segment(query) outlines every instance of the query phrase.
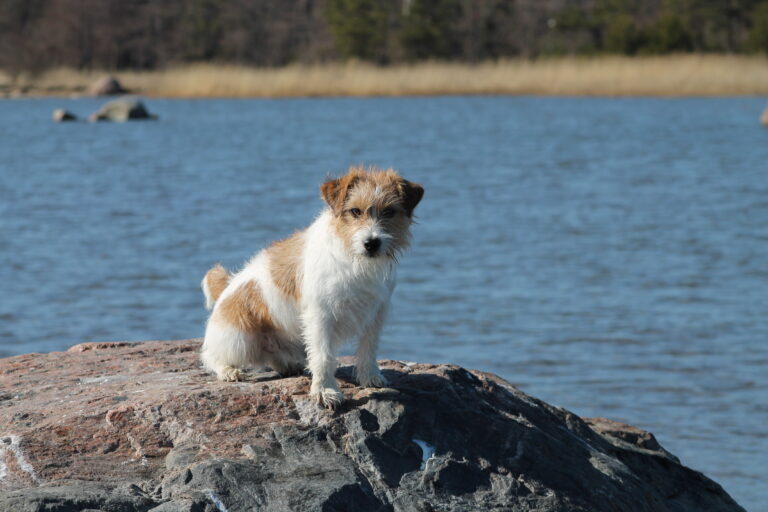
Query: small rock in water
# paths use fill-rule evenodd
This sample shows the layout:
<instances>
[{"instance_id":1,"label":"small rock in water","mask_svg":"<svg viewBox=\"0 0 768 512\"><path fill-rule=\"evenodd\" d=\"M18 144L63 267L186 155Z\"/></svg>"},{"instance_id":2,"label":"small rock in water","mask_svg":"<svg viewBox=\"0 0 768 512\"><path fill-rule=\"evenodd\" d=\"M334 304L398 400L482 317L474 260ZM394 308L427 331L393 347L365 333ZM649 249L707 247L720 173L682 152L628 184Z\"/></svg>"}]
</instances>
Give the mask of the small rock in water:
<instances>
[{"instance_id":1,"label":"small rock in water","mask_svg":"<svg viewBox=\"0 0 768 512\"><path fill-rule=\"evenodd\" d=\"M768 107L767 107L762 114L761 119L760 119L762 124L768 126Z\"/></svg>"},{"instance_id":2,"label":"small rock in water","mask_svg":"<svg viewBox=\"0 0 768 512\"><path fill-rule=\"evenodd\" d=\"M27 93L28 91L28 87L21 86L16 88L12 89L8 95L8 97L12 98L12 99L24 97Z\"/></svg>"},{"instance_id":3,"label":"small rock in water","mask_svg":"<svg viewBox=\"0 0 768 512\"><path fill-rule=\"evenodd\" d=\"M59 108L54 110L52 115L52 119L56 122L73 121L77 120L77 116L74 114L64 109Z\"/></svg>"},{"instance_id":4,"label":"small rock in water","mask_svg":"<svg viewBox=\"0 0 768 512\"><path fill-rule=\"evenodd\" d=\"M104 96L124 94L128 92L114 76L105 76L93 83L88 89L88 93L93 96Z\"/></svg>"},{"instance_id":5,"label":"small rock in water","mask_svg":"<svg viewBox=\"0 0 768 512\"><path fill-rule=\"evenodd\" d=\"M157 119L156 115L150 114L142 102L137 97L123 97L111 101L102 106L100 109L89 116L89 121L93 122L98 121L114 121L121 122L131 120L142 120Z\"/></svg>"}]
</instances>

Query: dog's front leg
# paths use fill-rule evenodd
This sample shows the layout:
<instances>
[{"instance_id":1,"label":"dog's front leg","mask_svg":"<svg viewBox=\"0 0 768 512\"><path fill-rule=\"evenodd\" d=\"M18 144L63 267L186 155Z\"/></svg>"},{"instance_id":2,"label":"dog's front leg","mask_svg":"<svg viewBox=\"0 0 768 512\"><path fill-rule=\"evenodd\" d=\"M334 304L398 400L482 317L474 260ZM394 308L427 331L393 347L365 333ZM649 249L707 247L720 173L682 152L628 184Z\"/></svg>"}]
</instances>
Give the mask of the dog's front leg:
<instances>
[{"instance_id":1,"label":"dog's front leg","mask_svg":"<svg viewBox=\"0 0 768 512\"><path fill-rule=\"evenodd\" d=\"M318 310L310 310L305 314L304 321L305 331L304 333L308 359L308 366L312 376L310 395L320 404L332 409L338 407L344 399L335 378L335 372L337 367L336 350L333 338L333 321Z\"/></svg>"},{"instance_id":2,"label":"dog's front leg","mask_svg":"<svg viewBox=\"0 0 768 512\"><path fill-rule=\"evenodd\" d=\"M373 321L364 331L361 337L356 353L356 376L359 384L363 387L384 387L388 385L387 379L382 375L377 363L376 357L381 329L387 313L387 304L381 306Z\"/></svg>"}]
</instances>

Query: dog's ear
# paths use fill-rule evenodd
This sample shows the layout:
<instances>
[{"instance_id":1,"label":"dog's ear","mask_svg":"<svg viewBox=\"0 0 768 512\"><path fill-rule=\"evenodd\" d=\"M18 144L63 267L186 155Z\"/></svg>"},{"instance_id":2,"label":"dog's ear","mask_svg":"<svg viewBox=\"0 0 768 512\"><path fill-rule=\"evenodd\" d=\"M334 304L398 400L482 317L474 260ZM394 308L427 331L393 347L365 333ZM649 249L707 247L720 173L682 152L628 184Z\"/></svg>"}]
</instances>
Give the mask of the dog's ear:
<instances>
[{"instance_id":1,"label":"dog's ear","mask_svg":"<svg viewBox=\"0 0 768 512\"><path fill-rule=\"evenodd\" d=\"M340 178L327 181L320 188L322 198L331 208L336 215L340 214L350 189L359 178L358 174L348 174Z\"/></svg>"},{"instance_id":2,"label":"dog's ear","mask_svg":"<svg viewBox=\"0 0 768 512\"><path fill-rule=\"evenodd\" d=\"M413 211L423 197L424 191L422 186L404 179L402 181L401 187L405 209L409 217L412 215Z\"/></svg>"}]
</instances>

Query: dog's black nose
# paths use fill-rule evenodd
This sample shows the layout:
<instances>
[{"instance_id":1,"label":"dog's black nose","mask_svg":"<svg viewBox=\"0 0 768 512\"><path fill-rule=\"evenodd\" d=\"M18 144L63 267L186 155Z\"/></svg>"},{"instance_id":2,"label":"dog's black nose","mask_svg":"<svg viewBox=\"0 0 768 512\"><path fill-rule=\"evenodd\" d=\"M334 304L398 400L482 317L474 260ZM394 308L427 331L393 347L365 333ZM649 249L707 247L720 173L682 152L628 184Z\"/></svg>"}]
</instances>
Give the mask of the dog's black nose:
<instances>
[{"instance_id":1,"label":"dog's black nose","mask_svg":"<svg viewBox=\"0 0 768 512\"><path fill-rule=\"evenodd\" d=\"M381 240L378 238L370 238L363 243L364 247L369 255L374 255L378 251L381 246Z\"/></svg>"}]
</instances>

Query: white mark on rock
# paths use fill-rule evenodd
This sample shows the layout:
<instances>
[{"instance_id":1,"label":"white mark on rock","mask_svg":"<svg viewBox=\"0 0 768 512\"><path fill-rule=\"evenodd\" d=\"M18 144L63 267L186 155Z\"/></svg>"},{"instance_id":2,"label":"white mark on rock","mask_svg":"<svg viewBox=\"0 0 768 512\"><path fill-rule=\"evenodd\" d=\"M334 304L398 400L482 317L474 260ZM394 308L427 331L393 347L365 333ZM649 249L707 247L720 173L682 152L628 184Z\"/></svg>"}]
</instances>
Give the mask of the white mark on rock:
<instances>
[{"instance_id":1,"label":"white mark on rock","mask_svg":"<svg viewBox=\"0 0 768 512\"><path fill-rule=\"evenodd\" d=\"M428 462L434 455L435 451L434 447L424 441L417 439L413 439L411 440L420 447L422 451L422 462L420 467L421 471L425 469Z\"/></svg>"},{"instance_id":2,"label":"white mark on rock","mask_svg":"<svg viewBox=\"0 0 768 512\"><path fill-rule=\"evenodd\" d=\"M132 448L135 450L135 458L140 459L145 457L145 453L142 446L140 442L139 442L129 433L127 433L126 436Z\"/></svg>"},{"instance_id":3,"label":"white mark on rock","mask_svg":"<svg viewBox=\"0 0 768 512\"><path fill-rule=\"evenodd\" d=\"M92 377L80 378L78 383L87 385L92 384L101 384L111 382L120 382L127 381L130 377L126 375L105 375L107 376Z\"/></svg>"},{"instance_id":4,"label":"white mark on rock","mask_svg":"<svg viewBox=\"0 0 768 512\"><path fill-rule=\"evenodd\" d=\"M4 460L8 452L16 461L17 466L24 472L28 474L31 479L36 483L40 482L32 466L26 459L21 448L21 437L14 435L8 435L0 437L0 481L8 475L8 468Z\"/></svg>"},{"instance_id":5,"label":"white mark on rock","mask_svg":"<svg viewBox=\"0 0 768 512\"><path fill-rule=\"evenodd\" d=\"M206 496L216 507L219 512L228 512L227 508L218 496L211 490L204 491Z\"/></svg>"},{"instance_id":6,"label":"white mark on rock","mask_svg":"<svg viewBox=\"0 0 768 512\"><path fill-rule=\"evenodd\" d=\"M195 431L191 422L186 422L184 426L175 420L169 421L166 420L161 423L160 430L168 436L174 446L182 444L191 441L195 443L200 444L207 440L204 435Z\"/></svg>"},{"instance_id":7,"label":"white mark on rock","mask_svg":"<svg viewBox=\"0 0 768 512\"><path fill-rule=\"evenodd\" d=\"M623 481L622 475L630 475L631 471L620 461L606 454L593 450L590 456L589 462L594 468L613 480L621 482Z\"/></svg>"},{"instance_id":8,"label":"white mark on rock","mask_svg":"<svg viewBox=\"0 0 768 512\"><path fill-rule=\"evenodd\" d=\"M314 400L296 398L294 401L295 410L299 416L299 420L303 425L322 426L330 423L332 416L331 412L324 408L318 407Z\"/></svg>"}]
</instances>

